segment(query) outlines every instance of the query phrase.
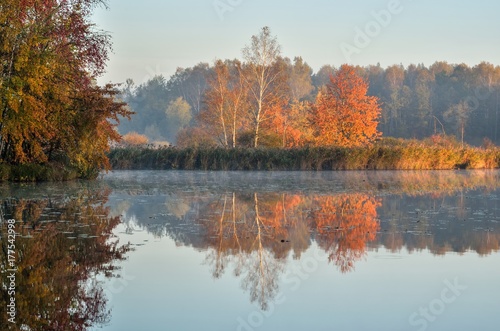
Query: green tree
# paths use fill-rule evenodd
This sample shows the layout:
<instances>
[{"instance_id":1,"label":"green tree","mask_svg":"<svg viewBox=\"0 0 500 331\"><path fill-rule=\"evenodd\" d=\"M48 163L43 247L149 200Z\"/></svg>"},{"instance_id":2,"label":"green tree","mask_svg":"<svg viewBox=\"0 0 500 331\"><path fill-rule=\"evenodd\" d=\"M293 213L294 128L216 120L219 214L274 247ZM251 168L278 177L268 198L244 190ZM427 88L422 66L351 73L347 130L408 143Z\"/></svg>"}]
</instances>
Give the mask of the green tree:
<instances>
[{"instance_id":1,"label":"green tree","mask_svg":"<svg viewBox=\"0 0 500 331\"><path fill-rule=\"evenodd\" d=\"M318 72L314 74L312 78L313 84L316 88L317 91L319 91L330 82L330 76L334 74L336 70L333 66L329 65L323 65L319 70Z\"/></svg>"},{"instance_id":2,"label":"green tree","mask_svg":"<svg viewBox=\"0 0 500 331\"><path fill-rule=\"evenodd\" d=\"M182 97L178 97L178 98L170 102L167 107L165 112L167 120L168 136L169 141L175 141L178 132L188 126L192 118L191 107Z\"/></svg>"},{"instance_id":3,"label":"green tree","mask_svg":"<svg viewBox=\"0 0 500 331\"><path fill-rule=\"evenodd\" d=\"M132 110L136 113L132 118L130 123L125 122L119 127L122 134L135 131L141 134L146 134L151 141L156 141L165 140L169 134L166 131L167 125L165 111L171 99L167 86L167 80L162 76L156 76L137 87L131 92L123 91L128 94L127 101Z\"/></svg>"},{"instance_id":4,"label":"green tree","mask_svg":"<svg viewBox=\"0 0 500 331\"><path fill-rule=\"evenodd\" d=\"M464 144L465 127L470 116L471 109L467 101L461 101L460 103L450 106L448 110L444 114L445 119L450 122L454 124L461 137L461 143L463 148Z\"/></svg>"},{"instance_id":5,"label":"green tree","mask_svg":"<svg viewBox=\"0 0 500 331\"><path fill-rule=\"evenodd\" d=\"M293 65L290 66L288 77L288 82L290 90L290 99L293 101L299 101L303 99L307 99L310 95L314 89L312 82L312 75L313 71L311 67L300 57L295 57Z\"/></svg>"},{"instance_id":6,"label":"green tree","mask_svg":"<svg viewBox=\"0 0 500 331\"><path fill-rule=\"evenodd\" d=\"M168 80L167 84L169 92L172 94L172 98L182 97L185 101L189 103L195 115L199 114L202 108L203 98L205 91L208 86L206 78L210 71L210 67L208 63L200 63L192 67L184 69L180 68L177 69L175 74Z\"/></svg>"}]
</instances>

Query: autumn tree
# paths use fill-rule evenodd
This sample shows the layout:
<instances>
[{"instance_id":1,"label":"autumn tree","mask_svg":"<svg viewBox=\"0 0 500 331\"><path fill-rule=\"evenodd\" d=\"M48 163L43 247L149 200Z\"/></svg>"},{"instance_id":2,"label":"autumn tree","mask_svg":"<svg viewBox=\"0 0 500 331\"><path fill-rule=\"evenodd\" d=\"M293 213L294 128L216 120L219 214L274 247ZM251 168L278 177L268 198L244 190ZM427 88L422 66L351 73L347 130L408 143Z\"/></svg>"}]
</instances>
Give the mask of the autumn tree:
<instances>
[{"instance_id":1,"label":"autumn tree","mask_svg":"<svg viewBox=\"0 0 500 331\"><path fill-rule=\"evenodd\" d=\"M280 58L281 48L276 37L273 37L269 27L263 27L259 35L252 36L251 43L243 49L243 55L246 62L244 76L247 87L250 112L253 122L253 146L258 148L261 135L261 129L262 123L270 120L273 115L273 107L287 97L287 91L286 66Z\"/></svg>"},{"instance_id":2,"label":"autumn tree","mask_svg":"<svg viewBox=\"0 0 500 331\"><path fill-rule=\"evenodd\" d=\"M131 114L122 103L116 101L117 92L114 86L109 85L102 87L96 86L95 80L104 70L110 47L109 35L96 29L90 20L94 8L105 3L101 0L48 1L42 0L21 1L5 0L1 4L0 19L0 105L0 160L5 163L16 164L62 162L78 171L81 177L94 177L99 169L108 165L105 154L111 141L119 141L119 136L114 129L119 116L127 117Z\"/></svg>"},{"instance_id":3,"label":"autumn tree","mask_svg":"<svg viewBox=\"0 0 500 331\"><path fill-rule=\"evenodd\" d=\"M245 110L248 106L248 90L245 84L245 79L241 62L237 60L226 62L229 65L230 75L228 95L227 101L228 105L228 111L230 120L231 138L232 147L235 148L237 143L237 134L248 124L248 115Z\"/></svg>"},{"instance_id":4,"label":"autumn tree","mask_svg":"<svg viewBox=\"0 0 500 331\"><path fill-rule=\"evenodd\" d=\"M309 108L308 102L295 101L288 105L284 103L275 105L272 111L273 115L269 122L263 123L263 127L267 133L264 138L265 140L266 146L287 148L301 146L310 140L310 124L307 117Z\"/></svg>"},{"instance_id":5,"label":"autumn tree","mask_svg":"<svg viewBox=\"0 0 500 331\"><path fill-rule=\"evenodd\" d=\"M312 108L312 121L316 131L315 138L318 145L330 145L351 147L364 145L370 143L380 136L377 127L380 114L380 107L378 103L378 98L367 96L368 84L356 74L354 68L348 65L343 65L336 74L330 77L330 83L327 87L325 92L318 95L316 103Z\"/></svg>"},{"instance_id":6,"label":"autumn tree","mask_svg":"<svg viewBox=\"0 0 500 331\"><path fill-rule=\"evenodd\" d=\"M230 61L217 60L214 65L213 69L209 73L207 80L208 87L204 96L204 105L203 110L198 118L202 125L225 147L236 147L237 137L238 131L243 127L245 114L243 110L247 95L242 72L241 64L238 60Z\"/></svg>"},{"instance_id":7,"label":"autumn tree","mask_svg":"<svg viewBox=\"0 0 500 331\"><path fill-rule=\"evenodd\" d=\"M176 146L182 148L194 147L197 148L209 148L218 146L218 142L215 140L213 135L202 127L196 126L194 127L188 127L181 130L177 133L176 142Z\"/></svg>"},{"instance_id":8,"label":"autumn tree","mask_svg":"<svg viewBox=\"0 0 500 331\"><path fill-rule=\"evenodd\" d=\"M228 90L229 74L229 70L225 63L221 60L216 60L213 73L208 77L207 82L209 87L204 96L205 110L202 115L204 124L210 127L212 134L220 140L223 146L228 147L228 129L227 106Z\"/></svg>"},{"instance_id":9,"label":"autumn tree","mask_svg":"<svg viewBox=\"0 0 500 331\"><path fill-rule=\"evenodd\" d=\"M136 132L130 132L124 135L123 134L122 141L127 145L134 146L138 146L147 144L149 140L147 136L140 134Z\"/></svg>"}]
</instances>

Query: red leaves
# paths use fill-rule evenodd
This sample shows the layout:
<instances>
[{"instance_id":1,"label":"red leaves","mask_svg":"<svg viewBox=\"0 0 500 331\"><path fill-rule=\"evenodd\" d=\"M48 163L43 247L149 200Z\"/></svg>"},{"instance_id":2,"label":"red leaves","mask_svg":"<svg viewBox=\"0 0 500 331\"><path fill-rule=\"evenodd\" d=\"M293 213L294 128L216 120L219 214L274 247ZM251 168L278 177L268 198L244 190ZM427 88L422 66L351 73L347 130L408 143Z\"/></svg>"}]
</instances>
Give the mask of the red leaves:
<instances>
[{"instance_id":1,"label":"red leaves","mask_svg":"<svg viewBox=\"0 0 500 331\"><path fill-rule=\"evenodd\" d=\"M312 122L314 123L316 130L316 141L318 145L330 145L350 147L366 145L381 135L377 130L378 122L381 110L378 102L378 98L367 96L368 84L360 77L356 73L354 68L347 65L343 65L336 74L330 77L330 83L327 87L325 93L320 93L312 110L313 114Z\"/></svg>"}]
</instances>

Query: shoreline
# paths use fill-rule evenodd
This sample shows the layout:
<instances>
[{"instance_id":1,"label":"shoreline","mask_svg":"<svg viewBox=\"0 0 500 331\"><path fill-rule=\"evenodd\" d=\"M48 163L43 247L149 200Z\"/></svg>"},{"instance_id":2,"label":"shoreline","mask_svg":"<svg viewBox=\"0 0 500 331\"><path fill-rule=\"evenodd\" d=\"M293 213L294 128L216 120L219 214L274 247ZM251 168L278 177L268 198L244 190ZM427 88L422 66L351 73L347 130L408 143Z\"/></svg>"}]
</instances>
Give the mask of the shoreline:
<instances>
[{"instance_id":1,"label":"shoreline","mask_svg":"<svg viewBox=\"0 0 500 331\"><path fill-rule=\"evenodd\" d=\"M335 147L307 147L286 149L280 148L185 148L170 147L166 148L132 147L113 148L108 154L110 170L173 170L232 171L304 171L389 170L393 171L422 170L464 170L500 169L500 148L496 147L485 148L473 147L432 146L419 143L407 143L403 145L376 144L371 146L351 148ZM98 171L93 176L80 174L77 169L58 163L11 165L0 162L0 182L50 182L97 178Z\"/></svg>"},{"instance_id":2,"label":"shoreline","mask_svg":"<svg viewBox=\"0 0 500 331\"><path fill-rule=\"evenodd\" d=\"M454 148L435 146L410 145L405 146L375 146L352 148L330 147L309 147L288 149L272 148L237 148L233 149L217 148L178 148L172 147L159 149L135 147L114 149L108 154L112 170L203 170L226 171L320 171L363 170L444 170L467 169L500 169L500 149L495 147L486 149L474 147Z\"/></svg>"}]
</instances>

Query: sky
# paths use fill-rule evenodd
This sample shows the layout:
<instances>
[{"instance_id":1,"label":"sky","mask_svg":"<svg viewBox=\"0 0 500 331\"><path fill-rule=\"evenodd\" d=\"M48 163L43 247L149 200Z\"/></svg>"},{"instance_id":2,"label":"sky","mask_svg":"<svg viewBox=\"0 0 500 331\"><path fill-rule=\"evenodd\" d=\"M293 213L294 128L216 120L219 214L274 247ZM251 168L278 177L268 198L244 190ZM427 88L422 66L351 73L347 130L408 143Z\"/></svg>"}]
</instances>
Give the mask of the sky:
<instances>
[{"instance_id":1,"label":"sky","mask_svg":"<svg viewBox=\"0 0 500 331\"><path fill-rule=\"evenodd\" d=\"M264 26L269 26L281 45L282 55L292 59L299 55L316 71L327 64L337 67L345 63L364 66L379 64L384 67L396 64L423 64L428 66L437 61L446 61L453 64L464 63L472 66L484 61L500 66L500 21L497 16L500 11L500 1L494 0L475 1L467 0L360 0L353 1L325 0L294 1L287 0L108 0L108 9L101 8L96 10L93 20L98 28L109 33L113 41L113 51L108 62L107 73L98 79L100 83L121 83L130 77L137 84L142 84L156 75L163 75L168 79L178 67L184 68L191 67L201 62L213 63L215 59L242 59L241 51L249 42L252 35L257 35Z\"/></svg>"}]
</instances>

